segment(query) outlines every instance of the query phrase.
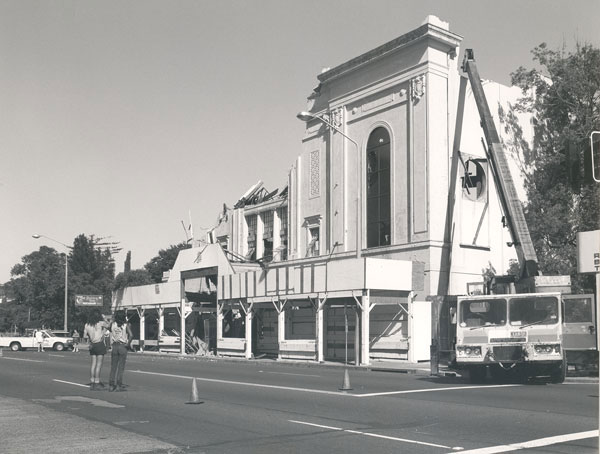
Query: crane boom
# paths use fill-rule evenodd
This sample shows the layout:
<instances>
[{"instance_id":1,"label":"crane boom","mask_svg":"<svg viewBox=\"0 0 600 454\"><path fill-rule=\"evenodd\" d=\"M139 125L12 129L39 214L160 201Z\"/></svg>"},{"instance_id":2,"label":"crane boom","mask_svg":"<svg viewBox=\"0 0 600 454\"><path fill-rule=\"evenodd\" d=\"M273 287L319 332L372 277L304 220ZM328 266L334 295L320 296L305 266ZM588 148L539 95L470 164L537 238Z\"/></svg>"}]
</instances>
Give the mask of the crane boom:
<instances>
[{"instance_id":1,"label":"crane boom","mask_svg":"<svg viewBox=\"0 0 600 454\"><path fill-rule=\"evenodd\" d=\"M538 275L538 265L537 256L531 239L521 203L518 197L505 154L490 111L475 61L472 49L466 49L462 69L467 73L479 113L487 145L487 151L488 157L506 221L515 247L520 266L521 278L525 278Z\"/></svg>"}]
</instances>

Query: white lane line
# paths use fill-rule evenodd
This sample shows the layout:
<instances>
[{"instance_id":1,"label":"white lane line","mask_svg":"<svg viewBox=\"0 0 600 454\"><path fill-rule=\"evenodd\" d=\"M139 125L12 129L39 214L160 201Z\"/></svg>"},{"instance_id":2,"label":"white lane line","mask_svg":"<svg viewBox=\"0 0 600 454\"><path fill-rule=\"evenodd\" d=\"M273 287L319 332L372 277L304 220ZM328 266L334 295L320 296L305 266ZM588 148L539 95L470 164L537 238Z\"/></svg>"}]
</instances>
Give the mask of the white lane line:
<instances>
[{"instance_id":1,"label":"white lane line","mask_svg":"<svg viewBox=\"0 0 600 454\"><path fill-rule=\"evenodd\" d=\"M523 386L521 385L497 385L469 386L457 387L435 388L401 391L396 391L376 393L358 394L350 394L345 392L331 391L303 388L255 383L243 382L219 379L213 379L189 376L162 373L137 370L130 371L135 373L185 379L191 379L196 378L197 381L201 381L228 384L256 387L314 393L353 397L370 397L399 394L408 394L424 392L470 389Z\"/></svg>"},{"instance_id":2,"label":"white lane line","mask_svg":"<svg viewBox=\"0 0 600 454\"><path fill-rule=\"evenodd\" d=\"M293 373L275 372L269 371L265 371L259 370L260 373L274 374L283 375L299 376L308 377L320 377L320 375L303 374Z\"/></svg>"},{"instance_id":3,"label":"white lane line","mask_svg":"<svg viewBox=\"0 0 600 454\"><path fill-rule=\"evenodd\" d=\"M58 357L64 357L62 358L66 357L64 355L50 354L49 355L49 356Z\"/></svg>"},{"instance_id":4,"label":"white lane line","mask_svg":"<svg viewBox=\"0 0 600 454\"><path fill-rule=\"evenodd\" d=\"M63 380L53 379L53 381L62 383L74 385L82 387L88 388L88 385L76 383L74 382L65 381Z\"/></svg>"},{"instance_id":5,"label":"white lane line","mask_svg":"<svg viewBox=\"0 0 600 454\"><path fill-rule=\"evenodd\" d=\"M598 430L594 430L590 431L549 437L523 442L484 448L472 449L474 450L461 451L461 454L493 454L514 451L522 449L535 448L572 441L596 437L600 436Z\"/></svg>"},{"instance_id":6,"label":"white lane line","mask_svg":"<svg viewBox=\"0 0 600 454\"><path fill-rule=\"evenodd\" d=\"M133 370L129 372L151 375L170 377L175 378L190 379L196 378L197 381L201 381L228 384L247 386L264 388L288 390L295 391L304 392L325 394L347 396L351 396L353 395L342 392L336 392L330 391L301 388L273 385L243 382L234 381L219 379L213 379L197 377L177 375L137 370Z\"/></svg>"},{"instance_id":7,"label":"white lane line","mask_svg":"<svg viewBox=\"0 0 600 454\"><path fill-rule=\"evenodd\" d=\"M354 434L362 435L396 441L427 446L447 449L451 449L451 447L443 445L436 444L401 438L359 431L329 426L322 425L300 421L292 420L288 420L289 422L299 424L307 425L331 430L341 431Z\"/></svg>"},{"instance_id":8,"label":"white lane line","mask_svg":"<svg viewBox=\"0 0 600 454\"><path fill-rule=\"evenodd\" d=\"M37 362L41 363L46 362L41 360L37 360L18 358L14 358L10 357L2 356L0 359L11 360L19 361L32 362Z\"/></svg>"},{"instance_id":9,"label":"white lane line","mask_svg":"<svg viewBox=\"0 0 600 454\"><path fill-rule=\"evenodd\" d=\"M356 394L352 396L356 397L369 397L389 395L402 394L407 394L428 392L443 391L449 391L471 389L494 388L522 386L524 386L519 384L506 384L504 385L488 385L466 386L447 387L441 388L436 388L422 389L399 391L382 392L376 393Z\"/></svg>"}]
</instances>

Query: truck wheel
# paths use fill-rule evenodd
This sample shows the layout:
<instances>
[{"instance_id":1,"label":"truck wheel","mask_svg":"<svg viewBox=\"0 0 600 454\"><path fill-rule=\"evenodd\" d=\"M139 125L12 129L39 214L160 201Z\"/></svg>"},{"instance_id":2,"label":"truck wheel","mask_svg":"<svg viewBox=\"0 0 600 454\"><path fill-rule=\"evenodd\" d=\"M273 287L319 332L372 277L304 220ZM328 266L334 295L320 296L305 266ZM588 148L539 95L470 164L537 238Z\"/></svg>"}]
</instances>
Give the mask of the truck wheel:
<instances>
[{"instance_id":1,"label":"truck wheel","mask_svg":"<svg viewBox=\"0 0 600 454\"><path fill-rule=\"evenodd\" d=\"M551 383L557 383L555 384L563 383L565 379L566 375L566 361L564 358L562 362L552 367L551 371L550 376Z\"/></svg>"},{"instance_id":2,"label":"truck wheel","mask_svg":"<svg viewBox=\"0 0 600 454\"><path fill-rule=\"evenodd\" d=\"M13 351L19 351L21 348L21 344L18 342L14 342L10 344L10 349Z\"/></svg>"},{"instance_id":3,"label":"truck wheel","mask_svg":"<svg viewBox=\"0 0 600 454\"><path fill-rule=\"evenodd\" d=\"M64 344L60 343L55 343L53 347L55 351L59 351L59 352L64 350Z\"/></svg>"},{"instance_id":4,"label":"truck wheel","mask_svg":"<svg viewBox=\"0 0 600 454\"><path fill-rule=\"evenodd\" d=\"M472 366L469 370L469 374L470 382L473 383L481 383L485 381L486 375L486 367L484 366Z\"/></svg>"}]
</instances>

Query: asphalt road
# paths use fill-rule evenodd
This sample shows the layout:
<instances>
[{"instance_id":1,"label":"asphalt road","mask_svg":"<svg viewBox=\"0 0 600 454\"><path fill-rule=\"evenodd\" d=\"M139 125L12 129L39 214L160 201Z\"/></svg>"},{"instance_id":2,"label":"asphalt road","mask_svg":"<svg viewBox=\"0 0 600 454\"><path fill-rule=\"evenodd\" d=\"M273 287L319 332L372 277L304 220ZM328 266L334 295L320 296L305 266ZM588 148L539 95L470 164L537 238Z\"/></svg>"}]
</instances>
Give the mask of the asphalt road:
<instances>
[{"instance_id":1,"label":"asphalt road","mask_svg":"<svg viewBox=\"0 0 600 454\"><path fill-rule=\"evenodd\" d=\"M85 352L4 352L0 360L0 453L29 453L33 451L48 453L145 453L149 452L192 453L448 453L488 454L506 452L587 454L598 452L598 383L574 381L560 385L544 384L490 384L474 386L459 378L438 378L420 375L349 369L350 391L338 391L344 381L344 368L257 362L168 358L130 353L124 380L129 386L126 392L89 391L89 355ZM187 404L191 397L195 377L199 404ZM103 381L108 382L109 359L108 355L102 373Z\"/></svg>"}]
</instances>

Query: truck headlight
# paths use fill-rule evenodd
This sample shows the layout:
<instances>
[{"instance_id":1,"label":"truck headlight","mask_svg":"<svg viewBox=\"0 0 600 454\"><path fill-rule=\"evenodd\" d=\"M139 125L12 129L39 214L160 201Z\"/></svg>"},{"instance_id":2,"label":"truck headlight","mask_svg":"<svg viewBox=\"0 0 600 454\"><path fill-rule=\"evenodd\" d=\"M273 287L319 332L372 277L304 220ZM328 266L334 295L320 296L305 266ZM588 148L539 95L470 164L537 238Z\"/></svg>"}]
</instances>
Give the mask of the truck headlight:
<instances>
[{"instance_id":1,"label":"truck headlight","mask_svg":"<svg viewBox=\"0 0 600 454\"><path fill-rule=\"evenodd\" d=\"M459 346L455 349L457 349L457 355L461 357L477 357L481 356L481 346Z\"/></svg>"},{"instance_id":2,"label":"truck headlight","mask_svg":"<svg viewBox=\"0 0 600 454\"><path fill-rule=\"evenodd\" d=\"M538 344L534 346L534 351L536 355L553 355L560 354L561 350L560 348L560 344Z\"/></svg>"}]
</instances>

